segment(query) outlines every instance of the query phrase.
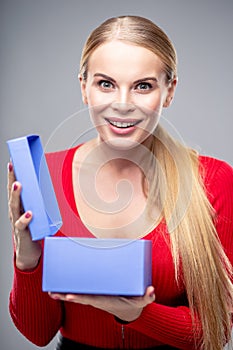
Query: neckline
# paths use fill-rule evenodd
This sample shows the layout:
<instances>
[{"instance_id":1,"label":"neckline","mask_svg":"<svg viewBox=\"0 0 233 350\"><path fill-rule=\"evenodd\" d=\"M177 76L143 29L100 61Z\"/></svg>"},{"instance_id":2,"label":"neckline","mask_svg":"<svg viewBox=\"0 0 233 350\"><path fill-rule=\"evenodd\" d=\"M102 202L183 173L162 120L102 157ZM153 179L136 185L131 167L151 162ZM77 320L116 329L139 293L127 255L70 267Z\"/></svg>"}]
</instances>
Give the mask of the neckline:
<instances>
[{"instance_id":1,"label":"neckline","mask_svg":"<svg viewBox=\"0 0 233 350\"><path fill-rule=\"evenodd\" d=\"M84 144L80 144L68 150L65 157L62 168L62 184L64 191L65 196L69 206L75 215L76 216L78 217L79 221L86 232L88 237L97 238L85 225L81 219L78 210L75 200L74 190L73 185L73 179L72 168L73 162L75 155L76 151ZM156 232L160 232L162 227L165 225L164 218L161 218L157 224L148 232L146 234L134 239L151 239L154 233Z\"/></svg>"}]
</instances>

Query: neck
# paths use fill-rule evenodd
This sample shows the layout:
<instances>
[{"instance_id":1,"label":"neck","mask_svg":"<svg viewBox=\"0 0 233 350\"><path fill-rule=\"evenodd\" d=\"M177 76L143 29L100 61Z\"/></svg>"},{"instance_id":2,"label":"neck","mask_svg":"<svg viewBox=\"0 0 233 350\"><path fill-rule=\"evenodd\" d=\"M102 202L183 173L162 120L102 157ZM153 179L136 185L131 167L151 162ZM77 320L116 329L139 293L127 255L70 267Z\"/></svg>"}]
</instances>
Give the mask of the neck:
<instances>
[{"instance_id":1,"label":"neck","mask_svg":"<svg viewBox=\"0 0 233 350\"><path fill-rule=\"evenodd\" d=\"M146 171L145 167L150 163L150 158L153 156L150 150L153 138L150 136L141 144L136 144L131 147L126 148L114 147L106 142L105 142L99 138L97 140L97 151L95 155L97 160L104 164L110 163L108 164L118 172L127 171L127 169L131 171L135 167L140 168L144 171Z\"/></svg>"}]
</instances>

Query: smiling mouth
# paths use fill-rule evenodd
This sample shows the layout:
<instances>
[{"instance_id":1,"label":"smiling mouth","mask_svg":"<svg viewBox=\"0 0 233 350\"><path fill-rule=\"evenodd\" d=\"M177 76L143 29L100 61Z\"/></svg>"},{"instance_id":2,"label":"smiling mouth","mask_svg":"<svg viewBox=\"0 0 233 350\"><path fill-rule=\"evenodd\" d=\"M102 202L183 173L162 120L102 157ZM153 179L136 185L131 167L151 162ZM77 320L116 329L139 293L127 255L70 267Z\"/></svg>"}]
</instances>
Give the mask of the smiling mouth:
<instances>
[{"instance_id":1,"label":"smiling mouth","mask_svg":"<svg viewBox=\"0 0 233 350\"><path fill-rule=\"evenodd\" d=\"M123 129L134 127L141 122L141 120L132 122L127 122L113 121L106 118L105 120L110 124L115 127Z\"/></svg>"}]
</instances>

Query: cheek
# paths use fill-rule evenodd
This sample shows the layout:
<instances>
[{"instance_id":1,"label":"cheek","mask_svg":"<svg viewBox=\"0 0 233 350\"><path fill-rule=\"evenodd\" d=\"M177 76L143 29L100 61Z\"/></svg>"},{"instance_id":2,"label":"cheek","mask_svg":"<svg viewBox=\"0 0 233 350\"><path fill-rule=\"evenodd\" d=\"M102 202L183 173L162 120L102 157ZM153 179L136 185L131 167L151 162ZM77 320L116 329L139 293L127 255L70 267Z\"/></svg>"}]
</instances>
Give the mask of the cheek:
<instances>
[{"instance_id":1,"label":"cheek","mask_svg":"<svg viewBox=\"0 0 233 350\"><path fill-rule=\"evenodd\" d=\"M105 93L105 94L94 89L89 89L91 90L87 91L87 98L89 106L95 106L107 104L111 103L113 101L113 97L111 93Z\"/></svg>"},{"instance_id":2,"label":"cheek","mask_svg":"<svg viewBox=\"0 0 233 350\"><path fill-rule=\"evenodd\" d=\"M142 107L146 110L147 109L149 113L153 111L156 112L160 112L162 108L163 104L163 99L161 94L152 94L152 95L145 96L147 95L140 96L140 97L135 99L137 105Z\"/></svg>"}]
</instances>

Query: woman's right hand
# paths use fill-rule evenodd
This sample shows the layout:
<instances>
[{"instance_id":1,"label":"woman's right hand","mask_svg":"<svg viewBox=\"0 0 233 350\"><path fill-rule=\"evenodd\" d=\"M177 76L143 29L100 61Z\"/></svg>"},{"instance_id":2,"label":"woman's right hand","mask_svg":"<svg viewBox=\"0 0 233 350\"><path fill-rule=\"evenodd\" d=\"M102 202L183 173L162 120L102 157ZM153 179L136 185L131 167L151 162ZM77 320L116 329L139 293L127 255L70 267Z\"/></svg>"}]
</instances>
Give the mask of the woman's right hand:
<instances>
[{"instance_id":1,"label":"woman's right hand","mask_svg":"<svg viewBox=\"0 0 233 350\"><path fill-rule=\"evenodd\" d=\"M17 182L14 173L13 166L10 162L8 165L8 194L9 216L12 226L14 236L14 240L16 256L16 265L20 270L27 271L33 270L37 265L41 255L42 250L41 246L41 242L37 241L32 241L30 233L28 226L32 218L32 212L28 211L22 214L22 206L21 202L20 195L22 188L21 184Z\"/></svg>"}]
</instances>

